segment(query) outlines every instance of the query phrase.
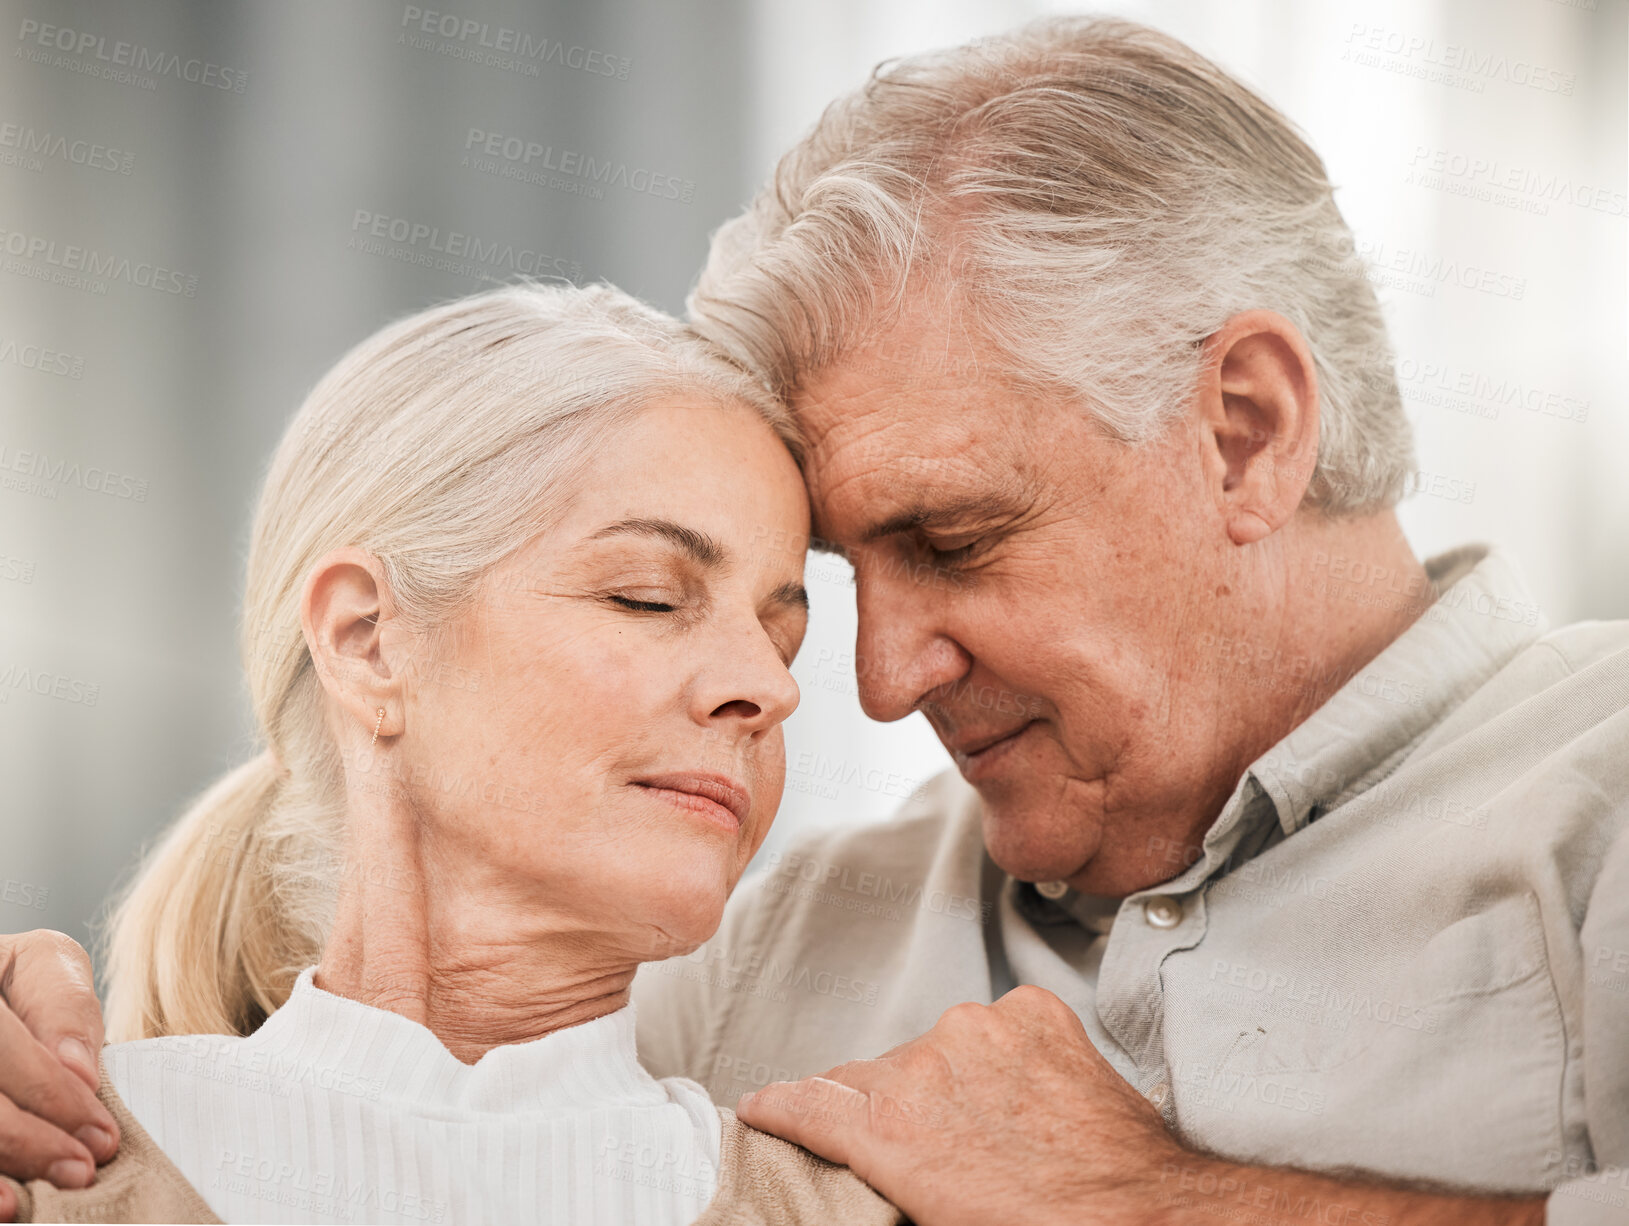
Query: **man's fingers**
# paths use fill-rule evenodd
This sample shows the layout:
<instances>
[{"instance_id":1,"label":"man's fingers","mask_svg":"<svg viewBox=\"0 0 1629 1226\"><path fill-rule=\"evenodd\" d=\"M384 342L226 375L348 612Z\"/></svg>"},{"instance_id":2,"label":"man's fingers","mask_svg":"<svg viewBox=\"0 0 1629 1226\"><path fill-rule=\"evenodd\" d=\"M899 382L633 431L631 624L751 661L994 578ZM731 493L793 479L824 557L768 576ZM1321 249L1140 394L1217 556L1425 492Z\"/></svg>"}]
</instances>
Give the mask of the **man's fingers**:
<instances>
[{"instance_id":1,"label":"man's fingers","mask_svg":"<svg viewBox=\"0 0 1629 1226\"><path fill-rule=\"evenodd\" d=\"M1048 1025L1055 1025L1084 1036L1086 1032L1077 1014L1056 994L1034 985L1020 985L1001 996L991 1007L996 1013Z\"/></svg>"},{"instance_id":2,"label":"man's fingers","mask_svg":"<svg viewBox=\"0 0 1629 1226\"><path fill-rule=\"evenodd\" d=\"M775 1083L739 1100L736 1113L747 1125L778 1135L833 1162L858 1169L857 1161L867 1152L866 1140L870 1129L870 1095L843 1084L820 1076L789 1083Z\"/></svg>"},{"instance_id":3,"label":"man's fingers","mask_svg":"<svg viewBox=\"0 0 1629 1226\"><path fill-rule=\"evenodd\" d=\"M12 1223L15 1219L18 1207L15 1195L9 1186L0 1183L0 1223Z\"/></svg>"},{"instance_id":4,"label":"man's fingers","mask_svg":"<svg viewBox=\"0 0 1629 1226\"><path fill-rule=\"evenodd\" d=\"M95 1161L86 1146L60 1129L0 1098L0 1170L20 1181L43 1178L62 1188L72 1189L88 1186L94 1179Z\"/></svg>"},{"instance_id":5,"label":"man's fingers","mask_svg":"<svg viewBox=\"0 0 1629 1226\"><path fill-rule=\"evenodd\" d=\"M78 1077L67 1069L27 1032L20 1020L0 1001L0 1094L27 1116L37 1118L44 1125L78 1139L99 1163L110 1160L117 1151L118 1129L110 1113ZM0 1172L17 1177L10 1152L0 1144Z\"/></svg>"},{"instance_id":6,"label":"man's fingers","mask_svg":"<svg viewBox=\"0 0 1629 1226\"><path fill-rule=\"evenodd\" d=\"M95 991L91 963L84 949L65 934L46 929L12 936L0 936L0 995L39 1043L78 1075L94 1094L99 1083L96 1053L102 1048L104 1033L102 1013Z\"/></svg>"},{"instance_id":7,"label":"man's fingers","mask_svg":"<svg viewBox=\"0 0 1629 1226\"><path fill-rule=\"evenodd\" d=\"M116 1152L120 1135L111 1115L95 1096L98 1074L93 1055L103 1038L100 1012L90 988L88 961L79 947L62 934L42 931L0 938L0 1171L17 1179L47 1177L60 1186L75 1187L88 1183L95 1163L110 1160ZM77 1059L64 1060L58 1049L66 1042L82 1045ZM89 995L91 1014L75 997Z\"/></svg>"}]
</instances>

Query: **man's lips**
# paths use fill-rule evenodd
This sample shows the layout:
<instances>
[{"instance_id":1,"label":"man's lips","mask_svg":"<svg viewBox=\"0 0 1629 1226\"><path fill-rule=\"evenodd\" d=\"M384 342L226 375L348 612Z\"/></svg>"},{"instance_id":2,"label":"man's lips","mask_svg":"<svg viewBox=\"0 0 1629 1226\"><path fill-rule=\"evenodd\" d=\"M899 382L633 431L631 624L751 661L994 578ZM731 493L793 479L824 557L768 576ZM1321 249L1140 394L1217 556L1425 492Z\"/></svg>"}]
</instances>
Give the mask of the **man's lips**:
<instances>
[{"instance_id":1,"label":"man's lips","mask_svg":"<svg viewBox=\"0 0 1629 1226\"><path fill-rule=\"evenodd\" d=\"M964 777L971 781L977 776L987 772L1024 733L1037 724L1036 720L1029 721L1003 732L959 739L954 743L947 745Z\"/></svg>"},{"instance_id":2,"label":"man's lips","mask_svg":"<svg viewBox=\"0 0 1629 1226\"><path fill-rule=\"evenodd\" d=\"M946 745L951 753L959 757L972 757L1008 738L1017 735L1035 721L1031 720L1003 731L975 737L962 737Z\"/></svg>"},{"instance_id":3,"label":"man's lips","mask_svg":"<svg viewBox=\"0 0 1629 1226\"><path fill-rule=\"evenodd\" d=\"M729 777L709 772L673 772L641 778L633 781L635 785L655 792L675 803L738 829L746 824L751 808L751 796L745 785Z\"/></svg>"}]
</instances>

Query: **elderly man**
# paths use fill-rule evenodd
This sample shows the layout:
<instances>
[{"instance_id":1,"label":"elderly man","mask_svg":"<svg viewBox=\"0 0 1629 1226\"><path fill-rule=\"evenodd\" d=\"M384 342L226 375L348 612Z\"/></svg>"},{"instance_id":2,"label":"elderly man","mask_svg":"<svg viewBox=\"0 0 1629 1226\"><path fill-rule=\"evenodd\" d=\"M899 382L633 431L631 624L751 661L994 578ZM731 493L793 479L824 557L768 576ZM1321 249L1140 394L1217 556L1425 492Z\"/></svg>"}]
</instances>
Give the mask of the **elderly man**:
<instances>
[{"instance_id":1,"label":"elderly man","mask_svg":"<svg viewBox=\"0 0 1629 1226\"><path fill-rule=\"evenodd\" d=\"M1418 563L1394 518L1412 456L1380 314L1318 158L1273 108L1178 42L1125 22L1062 21L885 67L863 90L834 104L744 216L722 229L691 305L696 323L792 402L810 439L807 473L820 542L855 565L861 704L879 720L922 710L958 763L891 823L807 837L736 898L713 943L642 974L637 991L652 1071L693 1075L748 1120L852 1166L920 1222L1550 1223L1629 1220L1629 1012L1629 625L1600 623L1549 631L1510 561L1477 547ZM14 943L11 1005L43 1044L101 1035L78 965L38 936ZM39 1087L0 1124L2 1166L46 1117L74 1126L69 1097ZM18 1020L0 1012L0 1043L22 1052Z\"/></svg>"}]
</instances>

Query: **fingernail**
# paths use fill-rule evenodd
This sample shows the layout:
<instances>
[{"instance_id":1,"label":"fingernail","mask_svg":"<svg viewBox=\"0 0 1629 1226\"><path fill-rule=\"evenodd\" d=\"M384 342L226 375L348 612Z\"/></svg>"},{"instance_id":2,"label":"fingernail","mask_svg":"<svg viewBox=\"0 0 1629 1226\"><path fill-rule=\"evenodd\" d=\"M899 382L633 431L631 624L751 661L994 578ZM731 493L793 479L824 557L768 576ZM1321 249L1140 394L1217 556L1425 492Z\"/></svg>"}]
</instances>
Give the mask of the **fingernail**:
<instances>
[{"instance_id":1,"label":"fingernail","mask_svg":"<svg viewBox=\"0 0 1629 1226\"><path fill-rule=\"evenodd\" d=\"M82 1041L73 1037L67 1037L58 1042L57 1051L59 1059L65 1063L76 1067L80 1071L94 1076L96 1072L96 1063L87 1045Z\"/></svg>"},{"instance_id":2,"label":"fingernail","mask_svg":"<svg viewBox=\"0 0 1629 1226\"><path fill-rule=\"evenodd\" d=\"M114 1149L112 1134L99 1126L87 1124L79 1128L73 1135L91 1151L94 1156L100 1156Z\"/></svg>"},{"instance_id":3,"label":"fingernail","mask_svg":"<svg viewBox=\"0 0 1629 1226\"><path fill-rule=\"evenodd\" d=\"M744 1106L748 1105L754 1096L755 1092L748 1092L741 1095L737 1103L737 1110Z\"/></svg>"},{"instance_id":4,"label":"fingernail","mask_svg":"<svg viewBox=\"0 0 1629 1226\"><path fill-rule=\"evenodd\" d=\"M76 1159L58 1159L47 1168L46 1177L50 1182L60 1188L69 1189L86 1187L91 1183L93 1170L89 1163Z\"/></svg>"}]
</instances>

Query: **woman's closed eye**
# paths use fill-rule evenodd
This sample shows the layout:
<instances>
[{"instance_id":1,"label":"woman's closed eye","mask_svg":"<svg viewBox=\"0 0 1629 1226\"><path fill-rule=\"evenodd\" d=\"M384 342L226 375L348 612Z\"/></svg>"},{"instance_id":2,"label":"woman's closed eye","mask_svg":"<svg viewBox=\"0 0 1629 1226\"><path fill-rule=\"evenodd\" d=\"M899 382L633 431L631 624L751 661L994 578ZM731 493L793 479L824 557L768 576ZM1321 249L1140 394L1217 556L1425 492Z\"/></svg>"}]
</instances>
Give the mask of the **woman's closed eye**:
<instances>
[{"instance_id":1,"label":"woman's closed eye","mask_svg":"<svg viewBox=\"0 0 1629 1226\"><path fill-rule=\"evenodd\" d=\"M632 611L650 613L670 613L676 611L677 605L665 601L639 598L618 594L612 594L608 598L612 603Z\"/></svg>"}]
</instances>

